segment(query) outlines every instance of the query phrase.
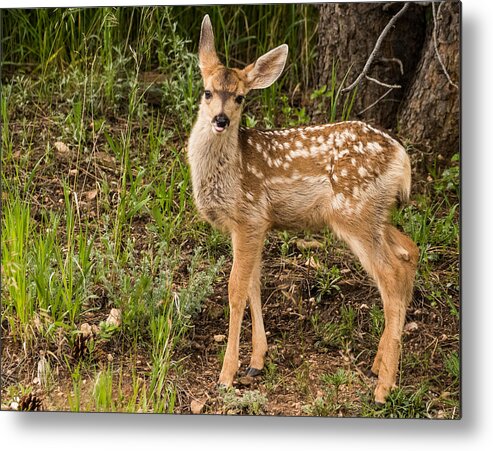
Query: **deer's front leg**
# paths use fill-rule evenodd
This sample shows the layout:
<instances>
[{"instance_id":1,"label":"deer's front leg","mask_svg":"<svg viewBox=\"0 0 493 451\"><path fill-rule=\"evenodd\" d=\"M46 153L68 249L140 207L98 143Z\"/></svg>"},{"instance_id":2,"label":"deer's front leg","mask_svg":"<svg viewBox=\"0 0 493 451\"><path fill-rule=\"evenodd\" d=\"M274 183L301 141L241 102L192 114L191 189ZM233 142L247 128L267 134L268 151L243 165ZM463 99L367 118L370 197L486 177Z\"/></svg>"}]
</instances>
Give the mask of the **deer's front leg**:
<instances>
[{"instance_id":1,"label":"deer's front leg","mask_svg":"<svg viewBox=\"0 0 493 451\"><path fill-rule=\"evenodd\" d=\"M256 376L260 374L264 366L265 356L268 349L267 341L264 327L262 311L261 300L261 256L259 255L253 269L250 284L248 298L249 296L252 325L252 353L249 367L247 370L246 374L250 376Z\"/></svg>"},{"instance_id":2,"label":"deer's front leg","mask_svg":"<svg viewBox=\"0 0 493 451\"><path fill-rule=\"evenodd\" d=\"M233 255L233 265L230 276L228 289L230 313L229 322L228 342L221 372L218 383L228 387L232 385L234 377L238 369L239 345L241 325L252 278L252 274L257 263L260 259L262 249L264 234L256 232L235 231L232 233Z\"/></svg>"}]
</instances>

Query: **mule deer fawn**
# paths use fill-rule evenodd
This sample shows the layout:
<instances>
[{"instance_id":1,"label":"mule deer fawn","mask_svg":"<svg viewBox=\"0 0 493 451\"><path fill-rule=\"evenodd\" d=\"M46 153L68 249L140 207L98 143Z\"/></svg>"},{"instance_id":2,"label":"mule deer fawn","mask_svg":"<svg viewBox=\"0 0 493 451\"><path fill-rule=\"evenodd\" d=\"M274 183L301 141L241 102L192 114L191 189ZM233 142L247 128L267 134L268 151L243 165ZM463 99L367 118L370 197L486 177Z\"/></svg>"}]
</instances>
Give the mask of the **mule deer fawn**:
<instances>
[{"instance_id":1,"label":"mule deer fawn","mask_svg":"<svg viewBox=\"0 0 493 451\"><path fill-rule=\"evenodd\" d=\"M233 248L233 262L228 288L230 310L228 340L219 383L230 387L239 366L239 344L241 324L248 299L250 305L252 324L252 355L246 374L254 377L261 372L268 347L262 318L260 289L261 257L264 239L270 229L313 230L329 226L335 235L346 242L366 270L375 280L383 300L385 326L371 370L378 378L374 395L376 403L384 403L396 379L406 308L411 299L418 256L416 245L389 223L390 211L398 196L407 201L410 193L411 174L409 157L401 144L383 131L359 121L352 121L280 130L260 130L241 127L240 120L244 98L250 90L266 88L276 81L284 69L288 51L287 45L282 45L268 52L243 69L230 69L222 65L215 51L213 30L207 14L202 23L199 47L199 60L204 86L199 112L189 140L188 153L195 202L198 210L212 225L230 234Z\"/></svg>"}]
</instances>

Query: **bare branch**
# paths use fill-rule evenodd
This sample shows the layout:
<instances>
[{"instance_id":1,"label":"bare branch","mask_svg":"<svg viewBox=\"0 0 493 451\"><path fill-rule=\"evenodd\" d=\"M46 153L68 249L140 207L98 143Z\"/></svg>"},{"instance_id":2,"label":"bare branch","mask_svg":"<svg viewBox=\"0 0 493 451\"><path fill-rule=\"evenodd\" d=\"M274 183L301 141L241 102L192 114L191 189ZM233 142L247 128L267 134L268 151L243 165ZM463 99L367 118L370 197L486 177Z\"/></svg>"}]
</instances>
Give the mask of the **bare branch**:
<instances>
[{"instance_id":1,"label":"bare branch","mask_svg":"<svg viewBox=\"0 0 493 451\"><path fill-rule=\"evenodd\" d=\"M393 89L398 89L402 87L399 85L391 85L380 81L367 75L365 77L366 79L375 83L381 86Z\"/></svg>"},{"instance_id":2,"label":"bare branch","mask_svg":"<svg viewBox=\"0 0 493 451\"><path fill-rule=\"evenodd\" d=\"M440 3L437 13L435 13L435 3L432 3L432 9L434 25L433 32L433 40L435 52L440 65L450 85L457 89L459 89L458 85L452 81L450 76L445 66L440 54L438 50L437 41L437 17L440 13L440 9L443 4L444 3Z\"/></svg>"},{"instance_id":3,"label":"bare branch","mask_svg":"<svg viewBox=\"0 0 493 451\"><path fill-rule=\"evenodd\" d=\"M384 39L389 31L393 26L398 19L406 10L409 6L409 2L406 2L402 8L395 14L385 27L378 38L375 45L373 50L368 59L361 73L352 84L342 90L341 92L346 92L352 90L367 74L369 70L371 65L377 54Z\"/></svg>"},{"instance_id":4,"label":"bare branch","mask_svg":"<svg viewBox=\"0 0 493 451\"><path fill-rule=\"evenodd\" d=\"M360 116L367 111L372 108L390 93L394 88L392 87L390 87L386 92L370 105L365 108L361 111L356 114L358 116Z\"/></svg>"}]
</instances>

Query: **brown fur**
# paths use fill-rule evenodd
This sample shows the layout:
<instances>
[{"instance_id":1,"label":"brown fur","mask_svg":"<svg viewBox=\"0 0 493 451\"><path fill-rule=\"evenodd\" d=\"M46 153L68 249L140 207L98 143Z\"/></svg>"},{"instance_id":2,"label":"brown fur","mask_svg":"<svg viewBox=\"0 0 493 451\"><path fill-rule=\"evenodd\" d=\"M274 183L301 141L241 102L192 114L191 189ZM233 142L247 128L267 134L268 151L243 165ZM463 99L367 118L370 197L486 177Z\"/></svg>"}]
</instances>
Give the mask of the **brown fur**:
<instances>
[{"instance_id":1,"label":"brown fur","mask_svg":"<svg viewBox=\"0 0 493 451\"><path fill-rule=\"evenodd\" d=\"M260 288L261 256L264 238L270 229L318 229L329 226L340 239L346 241L369 274L375 279L383 299L385 326L372 369L379 376L374 399L383 403L395 382L406 308L411 299L418 254L416 245L389 223L390 210L399 195L407 199L410 189L410 162L403 146L388 134L370 125L358 121L305 127L287 130L258 130L239 127L242 107L235 99L253 89L265 87L274 82L283 70L287 52L286 46L278 47L244 69L228 69L221 65L214 49L212 29L207 15L203 23L199 54L205 89L211 91L211 98L202 100L198 117L190 138L188 153L195 199L198 210L209 222L231 235L233 247L233 264L228 287L230 310L228 343L219 382L230 386L238 369L238 353L241 324L247 299L251 307L253 347L250 366L259 370L263 368L267 345L261 311ZM212 123L217 114L225 114L231 121L226 131L214 131Z\"/></svg>"}]
</instances>

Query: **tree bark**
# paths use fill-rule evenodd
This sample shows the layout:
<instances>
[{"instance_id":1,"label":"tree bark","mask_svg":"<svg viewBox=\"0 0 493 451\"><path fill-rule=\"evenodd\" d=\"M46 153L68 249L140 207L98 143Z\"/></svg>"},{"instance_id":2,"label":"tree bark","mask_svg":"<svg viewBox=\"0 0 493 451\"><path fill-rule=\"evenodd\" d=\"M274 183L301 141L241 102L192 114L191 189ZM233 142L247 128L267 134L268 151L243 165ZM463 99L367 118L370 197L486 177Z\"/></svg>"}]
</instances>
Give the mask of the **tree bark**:
<instances>
[{"instance_id":1,"label":"tree bark","mask_svg":"<svg viewBox=\"0 0 493 451\"><path fill-rule=\"evenodd\" d=\"M344 86L351 84L361 72L372 51L379 36L392 17L402 8L403 3L328 3L320 6L318 37L318 47L319 51L317 77L318 86L331 84L332 70L333 64L337 64L336 76L339 85L343 79L347 75ZM394 27L385 38L368 74L371 77L392 85L401 85L402 89L394 89L382 100L362 114L358 114L378 100L389 89L363 78L359 86L351 117L370 121L387 128L394 128L396 124L396 115L406 87L412 78L420 57L425 35L425 7L412 3L407 11L398 19Z\"/></svg>"},{"instance_id":2,"label":"tree bark","mask_svg":"<svg viewBox=\"0 0 493 451\"><path fill-rule=\"evenodd\" d=\"M427 39L414 79L402 104L398 116L398 131L400 136L441 155L448 158L459 151L460 85L460 3L456 1L448 1L435 5L436 27L436 49L433 35L434 23L433 19L429 20ZM443 63L442 68L437 52ZM450 81L445 73L449 73Z\"/></svg>"}]
</instances>

